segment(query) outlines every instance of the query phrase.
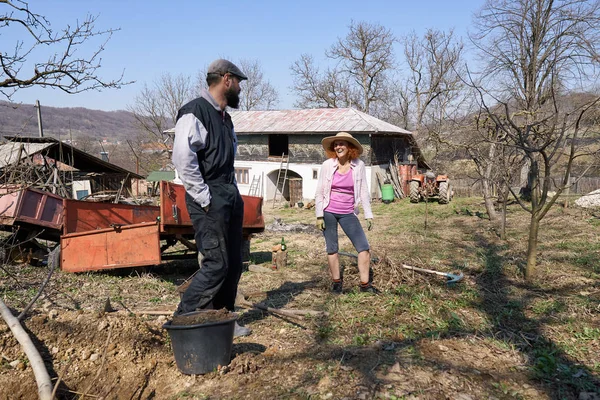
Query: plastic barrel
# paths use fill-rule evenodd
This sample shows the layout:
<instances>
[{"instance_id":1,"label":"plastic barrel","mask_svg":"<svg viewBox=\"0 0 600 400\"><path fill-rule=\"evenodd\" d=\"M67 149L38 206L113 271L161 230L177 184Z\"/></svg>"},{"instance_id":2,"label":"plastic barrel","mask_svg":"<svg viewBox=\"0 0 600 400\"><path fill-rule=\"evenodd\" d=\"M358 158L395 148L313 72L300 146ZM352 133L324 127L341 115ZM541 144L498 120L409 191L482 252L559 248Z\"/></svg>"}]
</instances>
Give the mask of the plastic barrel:
<instances>
[{"instance_id":1,"label":"plastic barrel","mask_svg":"<svg viewBox=\"0 0 600 400\"><path fill-rule=\"evenodd\" d=\"M394 198L394 190L393 185L389 184L385 184L381 186L382 196L382 200L384 203L388 203L393 202Z\"/></svg>"},{"instance_id":2,"label":"plastic barrel","mask_svg":"<svg viewBox=\"0 0 600 400\"><path fill-rule=\"evenodd\" d=\"M178 368L182 373L192 375L209 373L217 369L218 366L229 365L230 361L236 317L234 319L203 324L189 325L172 325L170 320L162 327L167 330L170 336L175 360Z\"/></svg>"}]
</instances>

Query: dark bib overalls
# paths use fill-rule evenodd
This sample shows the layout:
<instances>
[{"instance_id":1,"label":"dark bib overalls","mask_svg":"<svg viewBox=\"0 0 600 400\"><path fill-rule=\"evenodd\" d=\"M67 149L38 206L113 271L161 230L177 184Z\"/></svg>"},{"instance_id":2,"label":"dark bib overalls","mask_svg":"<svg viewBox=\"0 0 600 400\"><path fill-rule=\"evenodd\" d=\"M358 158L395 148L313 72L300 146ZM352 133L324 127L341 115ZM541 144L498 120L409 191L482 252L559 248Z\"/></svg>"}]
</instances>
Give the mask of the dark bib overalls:
<instances>
[{"instance_id":1,"label":"dark bib overalls","mask_svg":"<svg viewBox=\"0 0 600 400\"><path fill-rule=\"evenodd\" d=\"M217 309L224 308L233 311L238 284L242 270L242 241L243 201L234 182L234 158L233 125L229 114L216 110L205 98L198 98L183 106L179 111L177 119L188 113L193 113L202 123L208 133L205 144L205 148L197 153L201 173L210 190L211 201L208 213L186 193L186 203L194 228L197 247L203 256L200 269L194 276L188 289L184 292L176 313L185 313L200 309Z\"/></svg>"}]
</instances>

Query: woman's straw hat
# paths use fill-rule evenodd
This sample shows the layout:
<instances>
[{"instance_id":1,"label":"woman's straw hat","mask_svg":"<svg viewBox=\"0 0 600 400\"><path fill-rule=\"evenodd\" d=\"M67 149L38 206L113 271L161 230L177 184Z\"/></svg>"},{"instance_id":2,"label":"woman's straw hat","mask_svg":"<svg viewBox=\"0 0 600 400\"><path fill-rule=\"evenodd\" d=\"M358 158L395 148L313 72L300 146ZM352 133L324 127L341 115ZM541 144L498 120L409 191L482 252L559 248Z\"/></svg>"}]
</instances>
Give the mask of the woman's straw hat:
<instances>
[{"instance_id":1,"label":"woman's straw hat","mask_svg":"<svg viewBox=\"0 0 600 400\"><path fill-rule=\"evenodd\" d=\"M358 149L359 155L363 153L363 149L360 143L350 134L346 132L340 132L333 136L325 137L322 141L323 148L327 151L331 150L331 146L334 141L339 140L343 140L351 144Z\"/></svg>"}]
</instances>

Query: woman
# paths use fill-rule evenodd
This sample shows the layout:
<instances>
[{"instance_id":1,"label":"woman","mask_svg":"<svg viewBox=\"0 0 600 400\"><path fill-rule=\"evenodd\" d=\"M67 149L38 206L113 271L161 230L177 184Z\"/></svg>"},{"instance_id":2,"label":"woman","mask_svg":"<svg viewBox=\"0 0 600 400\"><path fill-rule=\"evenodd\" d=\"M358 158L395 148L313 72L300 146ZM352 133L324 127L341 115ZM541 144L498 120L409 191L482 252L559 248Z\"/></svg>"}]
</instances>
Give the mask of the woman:
<instances>
[{"instance_id":1,"label":"woman","mask_svg":"<svg viewBox=\"0 0 600 400\"><path fill-rule=\"evenodd\" d=\"M372 228L372 213L370 203L370 196L367 185L365 164L359 158L363 151L362 145L350 134L343 131L333 136L327 137L322 140L322 144L328 158L322 165L319 176L315 200L317 223L317 228L323 231L326 242L328 263L332 281L332 292L338 294L342 292L343 283L340 271L338 249L338 223L354 246L358 254L358 264L360 279L360 292L378 293L377 289L372 285L369 275L370 265L370 247L363 229L357 217L359 204L362 204L369 232Z\"/></svg>"}]
</instances>

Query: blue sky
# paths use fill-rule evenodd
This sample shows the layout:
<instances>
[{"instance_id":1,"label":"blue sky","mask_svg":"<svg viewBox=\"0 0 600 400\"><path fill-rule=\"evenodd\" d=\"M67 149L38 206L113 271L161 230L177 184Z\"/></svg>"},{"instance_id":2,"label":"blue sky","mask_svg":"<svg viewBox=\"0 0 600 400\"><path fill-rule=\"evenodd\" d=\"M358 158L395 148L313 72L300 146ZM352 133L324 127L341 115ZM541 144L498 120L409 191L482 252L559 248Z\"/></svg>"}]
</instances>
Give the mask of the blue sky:
<instances>
[{"instance_id":1,"label":"blue sky","mask_svg":"<svg viewBox=\"0 0 600 400\"><path fill-rule=\"evenodd\" d=\"M382 24L399 37L414 30L419 34L430 28L445 30L453 28L458 35L465 35L472 23L472 15L484 4L483 0L427 0L423 1L381 0L359 1L351 0L319 1L307 0L294 2L261 0L229 2L208 1L108 0L57 0L53 1L31 0L29 6L31 10L47 17L55 30L83 19L86 14L99 15L96 25L97 29L120 28L105 47L100 75L106 79L117 78L124 69L125 79L137 81L121 89L68 95L56 90L37 88L20 90L12 99L17 102L34 103L37 98L42 105L61 107L82 107L104 110L122 110L132 103L145 82L150 84L165 72L195 76L200 68L205 67L214 59L221 57L235 59L257 59L261 64L266 77L278 91L280 96L279 108L293 108L295 97L290 89L292 78L289 67L304 53L312 54L318 62L325 62L324 51L340 37L346 36L351 20ZM0 39L0 45L6 46L13 38L4 34Z\"/></svg>"}]
</instances>

